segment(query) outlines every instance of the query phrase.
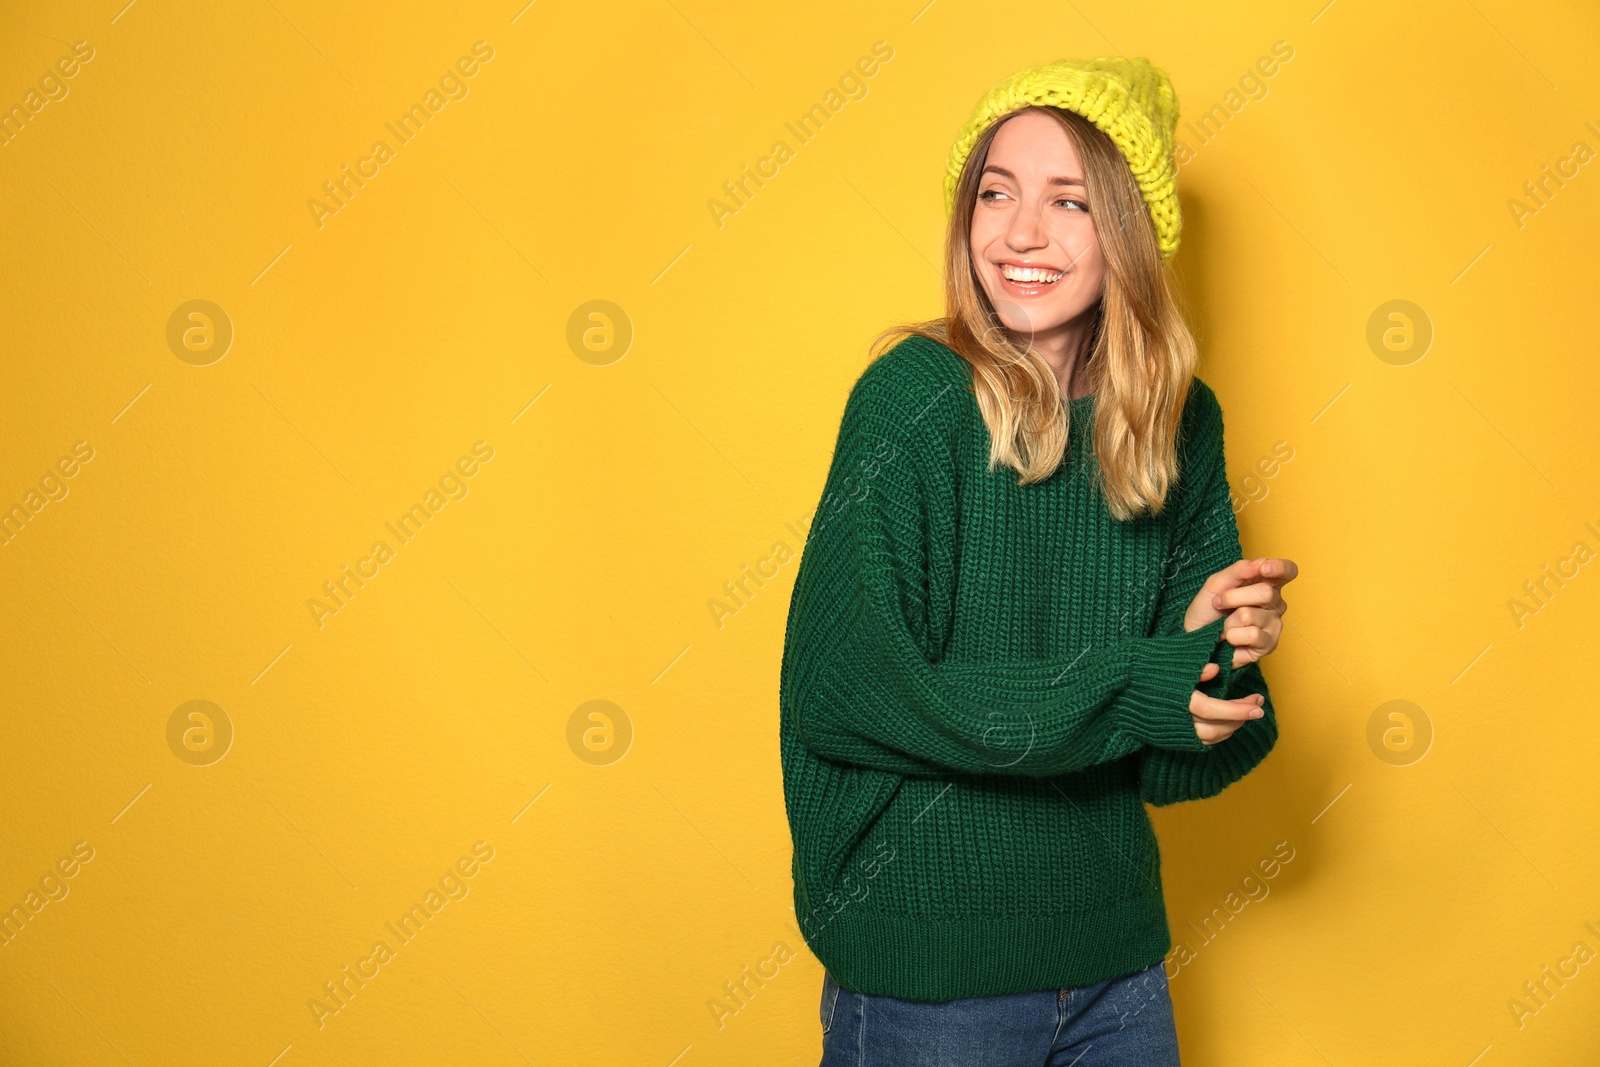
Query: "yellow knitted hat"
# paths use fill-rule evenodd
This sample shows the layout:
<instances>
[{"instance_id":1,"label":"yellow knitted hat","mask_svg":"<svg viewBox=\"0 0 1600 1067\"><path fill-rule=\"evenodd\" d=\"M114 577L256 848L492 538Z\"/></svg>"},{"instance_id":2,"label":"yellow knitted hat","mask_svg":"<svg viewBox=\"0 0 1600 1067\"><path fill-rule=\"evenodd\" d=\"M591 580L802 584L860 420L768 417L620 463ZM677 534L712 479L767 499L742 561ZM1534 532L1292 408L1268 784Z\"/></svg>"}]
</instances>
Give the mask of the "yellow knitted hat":
<instances>
[{"instance_id":1,"label":"yellow knitted hat","mask_svg":"<svg viewBox=\"0 0 1600 1067\"><path fill-rule=\"evenodd\" d=\"M1179 104L1166 73L1143 58L1116 58L1064 60L1019 71L992 88L980 101L957 136L950 153L944 185L947 216L953 210L957 183L971 149L984 130L996 119L1029 105L1054 106L1081 114L1108 135L1127 160L1149 210L1154 225L1161 257L1168 260L1177 251L1181 221L1175 183L1174 136Z\"/></svg>"}]
</instances>

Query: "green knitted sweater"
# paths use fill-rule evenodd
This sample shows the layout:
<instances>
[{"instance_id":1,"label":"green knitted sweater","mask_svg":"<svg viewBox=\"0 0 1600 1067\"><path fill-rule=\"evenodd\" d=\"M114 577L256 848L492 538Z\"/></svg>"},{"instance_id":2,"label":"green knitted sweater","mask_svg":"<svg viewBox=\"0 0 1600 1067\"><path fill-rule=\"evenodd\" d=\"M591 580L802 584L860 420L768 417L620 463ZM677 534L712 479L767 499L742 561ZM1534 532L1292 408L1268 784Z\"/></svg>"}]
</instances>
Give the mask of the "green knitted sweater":
<instances>
[{"instance_id":1,"label":"green knitted sweater","mask_svg":"<svg viewBox=\"0 0 1600 1067\"><path fill-rule=\"evenodd\" d=\"M1216 746L1199 741L1188 708L1191 690L1231 698L1268 691L1258 663L1234 668L1220 620L1186 633L1182 616L1205 578L1242 557L1224 466L1222 413L1212 389L1194 377L1184 405L1179 442L1180 473L1160 513L1117 522L1090 477L1094 395L1071 401L1068 459L1049 480L1023 487L1009 468L988 469L988 437L963 359L941 344L911 337L869 365L850 391L820 505L812 518L790 605L780 676L780 753L792 840L795 911L804 939L843 989L925 1002L1086 985L1136 971L1162 958L1172 945L1163 897L1158 845L1145 807L1213 796L1260 764L1278 737L1273 704ZM1223 669L1211 682L1198 681L1208 660Z\"/></svg>"}]
</instances>

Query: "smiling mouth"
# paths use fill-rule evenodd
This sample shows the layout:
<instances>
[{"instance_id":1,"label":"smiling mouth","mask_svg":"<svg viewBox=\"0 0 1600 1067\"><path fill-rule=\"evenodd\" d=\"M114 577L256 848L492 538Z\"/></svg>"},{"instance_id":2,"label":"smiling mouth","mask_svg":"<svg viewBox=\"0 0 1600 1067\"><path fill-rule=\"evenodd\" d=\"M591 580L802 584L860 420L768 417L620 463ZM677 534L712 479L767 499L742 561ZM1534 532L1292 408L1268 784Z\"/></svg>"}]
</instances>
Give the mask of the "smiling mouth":
<instances>
[{"instance_id":1,"label":"smiling mouth","mask_svg":"<svg viewBox=\"0 0 1600 1067\"><path fill-rule=\"evenodd\" d=\"M1015 295L1024 296L1034 296L1046 292L1064 277L1067 272L1040 267L1026 267L1009 264L997 264L1004 288Z\"/></svg>"}]
</instances>

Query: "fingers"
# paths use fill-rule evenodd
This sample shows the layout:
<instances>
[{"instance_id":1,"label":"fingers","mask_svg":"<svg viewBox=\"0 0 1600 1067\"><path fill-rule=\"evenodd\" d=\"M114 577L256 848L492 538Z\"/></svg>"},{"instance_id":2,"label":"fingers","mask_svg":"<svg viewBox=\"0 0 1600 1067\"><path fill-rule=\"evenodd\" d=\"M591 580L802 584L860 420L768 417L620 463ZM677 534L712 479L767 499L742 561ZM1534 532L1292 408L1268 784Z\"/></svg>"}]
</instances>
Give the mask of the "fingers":
<instances>
[{"instance_id":1,"label":"fingers","mask_svg":"<svg viewBox=\"0 0 1600 1067\"><path fill-rule=\"evenodd\" d=\"M1259 577L1275 585L1280 586L1294 579L1298 574L1298 567L1292 560L1274 557L1258 557L1253 559L1238 561L1247 568L1246 576L1252 578Z\"/></svg>"},{"instance_id":2,"label":"fingers","mask_svg":"<svg viewBox=\"0 0 1600 1067\"><path fill-rule=\"evenodd\" d=\"M1219 579L1220 583L1229 587L1244 586L1262 577L1260 570L1261 559L1240 559L1213 575L1213 579Z\"/></svg>"},{"instance_id":3,"label":"fingers","mask_svg":"<svg viewBox=\"0 0 1600 1067\"><path fill-rule=\"evenodd\" d=\"M1252 607L1273 615L1280 621L1288 608L1281 594L1281 586L1298 575L1298 567L1292 560L1270 557L1259 557L1247 560L1242 559L1211 575L1206 579L1185 612L1184 623L1186 630L1193 630L1241 608ZM1257 650L1261 656L1275 648L1278 622L1267 618L1253 618L1248 621L1270 631L1266 645Z\"/></svg>"},{"instance_id":4,"label":"fingers","mask_svg":"<svg viewBox=\"0 0 1600 1067\"><path fill-rule=\"evenodd\" d=\"M1287 611L1287 605L1277 587L1264 581L1216 591L1211 595L1210 604L1216 610L1223 612L1245 607L1257 607L1282 615Z\"/></svg>"},{"instance_id":5,"label":"fingers","mask_svg":"<svg viewBox=\"0 0 1600 1067\"><path fill-rule=\"evenodd\" d=\"M1244 607L1236 610L1227 616L1222 633L1223 638L1235 647L1237 652L1250 651L1251 661L1270 654L1277 647L1282 629L1282 620L1280 615L1268 608L1256 607Z\"/></svg>"},{"instance_id":6,"label":"fingers","mask_svg":"<svg viewBox=\"0 0 1600 1067\"><path fill-rule=\"evenodd\" d=\"M1264 654L1248 647L1235 647L1233 651L1232 669L1238 670L1261 659Z\"/></svg>"},{"instance_id":7,"label":"fingers","mask_svg":"<svg viewBox=\"0 0 1600 1067\"><path fill-rule=\"evenodd\" d=\"M1190 710L1197 736L1204 743L1210 745L1226 739L1247 721L1264 716L1264 697L1256 693L1239 700L1225 700L1209 697L1195 690L1191 695Z\"/></svg>"},{"instance_id":8,"label":"fingers","mask_svg":"<svg viewBox=\"0 0 1600 1067\"><path fill-rule=\"evenodd\" d=\"M1277 588L1269 583L1263 581L1222 590L1213 594L1211 602L1214 608L1225 611L1248 606L1271 607L1281 601Z\"/></svg>"},{"instance_id":9,"label":"fingers","mask_svg":"<svg viewBox=\"0 0 1600 1067\"><path fill-rule=\"evenodd\" d=\"M1268 633L1263 626L1252 624L1246 625L1224 625L1222 637L1237 648L1249 648L1259 652L1264 652Z\"/></svg>"},{"instance_id":10,"label":"fingers","mask_svg":"<svg viewBox=\"0 0 1600 1067\"><path fill-rule=\"evenodd\" d=\"M1262 640L1251 639L1260 655L1265 655L1275 648L1282 617L1288 606L1281 595L1281 585L1298 574L1298 567L1290 560L1263 557L1253 560L1242 560L1219 574L1240 584L1220 589L1210 595L1211 610L1225 613L1232 611L1234 624L1260 626L1265 633ZM1248 584L1242 584L1252 575L1261 579ZM1240 644L1241 640L1231 637L1232 644Z\"/></svg>"},{"instance_id":11,"label":"fingers","mask_svg":"<svg viewBox=\"0 0 1600 1067\"><path fill-rule=\"evenodd\" d=\"M1265 629L1276 616L1276 612L1265 606L1246 605L1235 609L1225 619L1224 633L1236 627L1256 627Z\"/></svg>"},{"instance_id":12,"label":"fingers","mask_svg":"<svg viewBox=\"0 0 1600 1067\"><path fill-rule=\"evenodd\" d=\"M1263 575L1273 580L1275 584L1281 585L1296 578L1298 574L1298 567L1292 560L1277 558L1263 558L1261 562Z\"/></svg>"},{"instance_id":13,"label":"fingers","mask_svg":"<svg viewBox=\"0 0 1600 1067\"><path fill-rule=\"evenodd\" d=\"M1215 745L1230 738L1236 730L1232 727L1224 728L1210 727L1199 724L1196 725L1197 734L1202 743L1208 746Z\"/></svg>"},{"instance_id":14,"label":"fingers","mask_svg":"<svg viewBox=\"0 0 1600 1067\"><path fill-rule=\"evenodd\" d=\"M1254 559L1240 560L1214 575L1226 589L1218 591L1225 596L1244 588L1260 585L1270 589L1269 593L1254 595L1265 596L1266 600L1249 599L1232 601L1229 606L1238 606L1243 603L1268 602L1273 598L1281 598L1279 588L1298 575L1298 567L1292 560L1270 557L1259 557Z\"/></svg>"},{"instance_id":15,"label":"fingers","mask_svg":"<svg viewBox=\"0 0 1600 1067\"><path fill-rule=\"evenodd\" d=\"M1191 694L1189 709L1192 717L1198 722L1222 725L1229 724L1239 725L1248 720L1262 716L1265 698L1260 694L1252 694L1236 700L1227 700L1208 696L1195 689Z\"/></svg>"}]
</instances>

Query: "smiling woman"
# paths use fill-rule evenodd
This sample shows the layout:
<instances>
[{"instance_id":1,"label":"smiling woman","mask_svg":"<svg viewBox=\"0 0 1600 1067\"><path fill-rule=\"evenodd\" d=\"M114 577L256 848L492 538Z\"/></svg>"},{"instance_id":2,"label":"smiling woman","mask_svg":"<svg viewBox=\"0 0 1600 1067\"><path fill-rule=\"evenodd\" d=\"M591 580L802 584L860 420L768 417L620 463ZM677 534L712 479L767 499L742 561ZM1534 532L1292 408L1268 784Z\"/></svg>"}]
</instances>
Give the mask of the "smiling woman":
<instances>
[{"instance_id":1,"label":"smiling woman","mask_svg":"<svg viewBox=\"0 0 1600 1067\"><path fill-rule=\"evenodd\" d=\"M1160 852L1145 807L1213 797L1255 768L1276 744L1277 720L1257 660L1276 647L1292 561L1243 559L1225 471L1222 412L1214 391L1193 374L1198 357L1168 267L1179 237L1172 143L1178 105L1166 75L1141 58L1061 62L1021 72L990 91L956 139L947 168L946 315L890 330L847 398L822 500L795 578L780 675L780 747L794 848L795 908L804 938L826 967L821 1004L824 1067L942 1063L996 1067L1076 1062L1093 1046L1095 1064L1171 1067L1179 1055L1162 956L1173 947L1162 894ZM898 856L867 886L858 874L867 857Z\"/></svg>"},{"instance_id":2,"label":"smiling woman","mask_svg":"<svg viewBox=\"0 0 1600 1067\"><path fill-rule=\"evenodd\" d=\"M1112 515L1126 520L1146 510L1157 511L1178 475L1175 436L1199 356L1166 265L1177 250L1179 224L1171 134L1177 103L1163 74L1158 80L1149 65L1099 59L1079 70L1078 94L1059 88L1031 96L1027 70L991 90L957 140L947 178L946 318L892 328L879 338L879 351L913 333L947 344L973 367L975 391L991 433L991 464L1013 468L1025 485L1048 479L1064 461L1072 413L1058 401L1098 395L1093 431L1099 480ZM1054 99L1074 104L1093 116L1038 101Z\"/></svg>"}]
</instances>

